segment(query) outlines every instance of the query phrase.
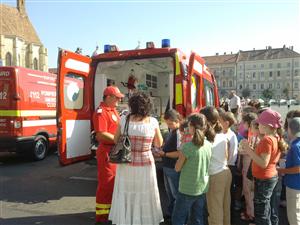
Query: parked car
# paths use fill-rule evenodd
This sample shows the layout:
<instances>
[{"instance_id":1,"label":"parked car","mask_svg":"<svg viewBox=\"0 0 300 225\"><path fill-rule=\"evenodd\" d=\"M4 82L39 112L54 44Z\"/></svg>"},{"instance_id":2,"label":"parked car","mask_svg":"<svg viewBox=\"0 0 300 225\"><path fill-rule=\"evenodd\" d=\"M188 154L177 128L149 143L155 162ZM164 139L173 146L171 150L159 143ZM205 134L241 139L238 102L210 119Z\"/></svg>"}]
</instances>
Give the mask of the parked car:
<instances>
[{"instance_id":1,"label":"parked car","mask_svg":"<svg viewBox=\"0 0 300 225\"><path fill-rule=\"evenodd\" d=\"M280 105L286 105L287 104L287 100L283 99L280 99L279 101Z\"/></svg>"},{"instance_id":2,"label":"parked car","mask_svg":"<svg viewBox=\"0 0 300 225\"><path fill-rule=\"evenodd\" d=\"M297 103L297 100L293 99L291 99L287 101L287 104L292 105L297 105L298 101Z\"/></svg>"},{"instance_id":3,"label":"parked car","mask_svg":"<svg viewBox=\"0 0 300 225\"><path fill-rule=\"evenodd\" d=\"M269 105L272 105L277 104L277 101L274 99L270 99L268 102Z\"/></svg>"}]
</instances>

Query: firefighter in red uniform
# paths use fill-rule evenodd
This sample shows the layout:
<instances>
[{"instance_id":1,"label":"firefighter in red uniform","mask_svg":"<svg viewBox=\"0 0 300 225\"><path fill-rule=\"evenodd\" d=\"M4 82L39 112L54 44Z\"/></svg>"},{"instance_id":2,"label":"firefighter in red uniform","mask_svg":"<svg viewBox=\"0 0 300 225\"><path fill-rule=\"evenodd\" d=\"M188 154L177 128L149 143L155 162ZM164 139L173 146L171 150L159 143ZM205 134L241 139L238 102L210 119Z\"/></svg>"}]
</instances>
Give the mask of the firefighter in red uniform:
<instances>
[{"instance_id":1,"label":"firefighter in red uniform","mask_svg":"<svg viewBox=\"0 0 300 225\"><path fill-rule=\"evenodd\" d=\"M103 102L100 103L100 105L95 112L93 118L94 127L96 134L96 139L98 140L99 144L96 155L97 156L98 174L98 185L96 195L96 224L108 224L108 217L111 204L114 182L116 167L116 165L108 162L108 154L110 150L114 144L114 134L116 131L120 118L116 108L120 99L124 97L117 87L113 86L109 86L104 90L103 95Z\"/></svg>"}]
</instances>

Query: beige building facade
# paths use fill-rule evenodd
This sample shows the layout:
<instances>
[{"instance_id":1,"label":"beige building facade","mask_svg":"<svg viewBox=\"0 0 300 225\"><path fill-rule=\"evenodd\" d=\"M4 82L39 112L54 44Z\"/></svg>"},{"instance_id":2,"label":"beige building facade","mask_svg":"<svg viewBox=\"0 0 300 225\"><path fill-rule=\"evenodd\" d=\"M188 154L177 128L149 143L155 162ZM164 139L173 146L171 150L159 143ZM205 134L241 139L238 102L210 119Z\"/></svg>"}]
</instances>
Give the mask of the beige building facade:
<instances>
[{"instance_id":1,"label":"beige building facade","mask_svg":"<svg viewBox=\"0 0 300 225\"><path fill-rule=\"evenodd\" d=\"M40 40L27 15L25 7L25 0L17 0L17 8L9 6L4 4L0 4L0 49L0 63L3 66L18 66L30 68L43 71L48 71L48 56L47 49L43 45Z\"/></svg>"},{"instance_id":2,"label":"beige building facade","mask_svg":"<svg viewBox=\"0 0 300 225\"><path fill-rule=\"evenodd\" d=\"M273 99L296 99L300 100L300 54L294 51L292 47L273 48L269 46L262 50L240 51L236 54L229 54L233 62L234 58L236 62L227 63L229 55L220 55L204 57L206 63L210 69L215 75L219 85L220 94L221 96L228 95L228 90L236 90L239 95L242 95L242 91L245 89L249 89L251 98L263 98L263 91L267 89L271 90ZM230 64L230 69L235 72L228 73L225 68ZM237 85L230 86L230 83ZM235 79L235 83L231 81Z\"/></svg>"}]
</instances>

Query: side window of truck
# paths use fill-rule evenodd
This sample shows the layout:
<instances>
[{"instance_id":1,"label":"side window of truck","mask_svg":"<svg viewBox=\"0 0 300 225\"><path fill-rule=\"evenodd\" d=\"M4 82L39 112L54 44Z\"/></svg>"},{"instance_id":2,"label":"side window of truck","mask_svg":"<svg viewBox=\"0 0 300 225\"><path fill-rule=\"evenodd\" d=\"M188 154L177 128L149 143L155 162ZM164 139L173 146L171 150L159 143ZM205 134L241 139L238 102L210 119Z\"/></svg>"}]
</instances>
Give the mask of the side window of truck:
<instances>
[{"instance_id":1,"label":"side window of truck","mask_svg":"<svg viewBox=\"0 0 300 225\"><path fill-rule=\"evenodd\" d=\"M64 82L64 102L65 108L70 109L81 109L83 106L83 99L84 95L83 91L84 83L84 79L82 76L75 74L70 74L72 73L68 74L67 74L65 79Z\"/></svg>"},{"instance_id":2,"label":"side window of truck","mask_svg":"<svg viewBox=\"0 0 300 225\"><path fill-rule=\"evenodd\" d=\"M200 94L199 87L199 76L195 74L190 78L192 79L191 86L191 98L192 108L193 110L197 108L199 99L199 92Z\"/></svg>"},{"instance_id":3,"label":"side window of truck","mask_svg":"<svg viewBox=\"0 0 300 225\"><path fill-rule=\"evenodd\" d=\"M214 106L214 97L213 86L210 82L205 79L204 80L204 90L206 106Z\"/></svg>"}]
</instances>

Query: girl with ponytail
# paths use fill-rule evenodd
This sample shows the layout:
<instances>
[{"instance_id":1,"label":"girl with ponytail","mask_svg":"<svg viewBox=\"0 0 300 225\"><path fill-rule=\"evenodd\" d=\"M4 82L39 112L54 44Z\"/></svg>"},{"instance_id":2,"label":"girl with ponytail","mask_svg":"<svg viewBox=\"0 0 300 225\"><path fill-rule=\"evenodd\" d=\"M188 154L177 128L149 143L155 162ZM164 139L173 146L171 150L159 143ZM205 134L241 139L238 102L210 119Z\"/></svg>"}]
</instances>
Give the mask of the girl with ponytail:
<instances>
[{"instance_id":1,"label":"girl with ponytail","mask_svg":"<svg viewBox=\"0 0 300 225\"><path fill-rule=\"evenodd\" d=\"M211 127L207 133L211 133L213 129L216 134L212 142L212 154L211 161L209 167L209 189L207 193L207 206L209 215L208 219L209 225L221 225L219 224L227 225L231 225L230 216L230 206L231 202L230 189L232 180L232 176L230 171L228 167L228 158L229 154L228 152L229 142L226 136L222 131L222 127L219 118L219 114L216 108L211 106L208 106L202 109L201 109L200 113L204 114L207 119L208 123Z\"/></svg>"},{"instance_id":2,"label":"girl with ponytail","mask_svg":"<svg viewBox=\"0 0 300 225\"><path fill-rule=\"evenodd\" d=\"M179 158L175 165L175 169L178 173L180 170L179 188L172 217L172 225L181 225L186 224L186 219L190 214L190 218L188 218L189 224L204 224L203 209L205 202L205 194L208 189L208 179L209 181L208 171L211 155L211 150L212 144L206 140L204 132L206 131L207 125L205 116L201 114L193 114L188 119L189 133L193 136L191 142L183 143L181 152L179 150Z\"/></svg>"}]
</instances>

